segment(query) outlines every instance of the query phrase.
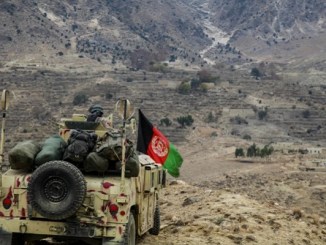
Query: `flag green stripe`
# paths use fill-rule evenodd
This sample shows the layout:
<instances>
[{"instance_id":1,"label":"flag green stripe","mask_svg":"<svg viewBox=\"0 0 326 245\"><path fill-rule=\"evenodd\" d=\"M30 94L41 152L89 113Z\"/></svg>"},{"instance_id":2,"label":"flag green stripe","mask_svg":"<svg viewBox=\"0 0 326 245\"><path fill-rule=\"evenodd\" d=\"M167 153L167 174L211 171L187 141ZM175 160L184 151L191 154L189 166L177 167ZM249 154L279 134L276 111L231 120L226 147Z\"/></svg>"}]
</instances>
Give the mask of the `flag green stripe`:
<instances>
[{"instance_id":1,"label":"flag green stripe","mask_svg":"<svg viewBox=\"0 0 326 245\"><path fill-rule=\"evenodd\" d=\"M183 160L180 154L173 144L170 141L169 149L169 153L166 160L163 165L163 166L168 172L170 174L174 177L179 177L179 168L181 167Z\"/></svg>"}]
</instances>

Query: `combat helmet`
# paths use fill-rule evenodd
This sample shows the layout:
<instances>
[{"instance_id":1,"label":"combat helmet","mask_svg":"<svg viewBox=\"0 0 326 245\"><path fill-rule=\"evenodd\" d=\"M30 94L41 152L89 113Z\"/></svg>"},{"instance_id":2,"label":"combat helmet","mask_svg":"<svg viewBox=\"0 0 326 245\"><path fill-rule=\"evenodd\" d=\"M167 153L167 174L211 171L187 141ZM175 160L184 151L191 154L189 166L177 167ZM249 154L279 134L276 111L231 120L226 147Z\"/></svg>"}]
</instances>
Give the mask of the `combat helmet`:
<instances>
[{"instance_id":1,"label":"combat helmet","mask_svg":"<svg viewBox=\"0 0 326 245\"><path fill-rule=\"evenodd\" d=\"M101 105L97 104L93 105L89 108L89 110L88 111L93 114L94 113L98 112L102 112L103 114L103 107Z\"/></svg>"}]
</instances>

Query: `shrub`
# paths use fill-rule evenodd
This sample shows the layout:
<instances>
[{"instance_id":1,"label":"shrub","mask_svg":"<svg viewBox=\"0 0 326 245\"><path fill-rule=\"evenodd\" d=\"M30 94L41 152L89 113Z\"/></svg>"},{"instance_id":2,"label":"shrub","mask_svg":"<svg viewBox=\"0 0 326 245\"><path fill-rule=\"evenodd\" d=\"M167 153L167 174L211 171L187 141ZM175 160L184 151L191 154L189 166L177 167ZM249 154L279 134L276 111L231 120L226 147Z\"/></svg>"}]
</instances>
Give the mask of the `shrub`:
<instances>
[{"instance_id":1,"label":"shrub","mask_svg":"<svg viewBox=\"0 0 326 245\"><path fill-rule=\"evenodd\" d=\"M220 225L225 221L225 218L223 217L218 217L220 218L215 218L217 219L213 220L213 223L219 226Z\"/></svg>"},{"instance_id":2,"label":"shrub","mask_svg":"<svg viewBox=\"0 0 326 245\"><path fill-rule=\"evenodd\" d=\"M183 81L177 88L178 93L183 94L189 94L191 90L191 86L190 86L189 82L185 81Z\"/></svg>"},{"instance_id":3,"label":"shrub","mask_svg":"<svg viewBox=\"0 0 326 245\"><path fill-rule=\"evenodd\" d=\"M88 99L87 95L83 93L81 93L76 95L75 96L73 101L73 105L80 105L86 103Z\"/></svg>"},{"instance_id":4,"label":"shrub","mask_svg":"<svg viewBox=\"0 0 326 245\"><path fill-rule=\"evenodd\" d=\"M109 100L113 98L113 95L109 92L108 91L105 95L105 97L108 101Z\"/></svg>"},{"instance_id":5,"label":"shrub","mask_svg":"<svg viewBox=\"0 0 326 245\"><path fill-rule=\"evenodd\" d=\"M211 112L209 112L209 113L205 119L205 122L208 123L216 122L217 120L216 116L213 116L215 115Z\"/></svg>"},{"instance_id":6,"label":"shrub","mask_svg":"<svg viewBox=\"0 0 326 245\"><path fill-rule=\"evenodd\" d=\"M302 116L305 118L309 118L311 114L309 110L307 110L309 109L305 110L302 112Z\"/></svg>"},{"instance_id":7,"label":"shrub","mask_svg":"<svg viewBox=\"0 0 326 245\"><path fill-rule=\"evenodd\" d=\"M266 109L264 110L258 111L258 116L259 120L262 120L266 118L267 116L267 110Z\"/></svg>"},{"instance_id":8,"label":"shrub","mask_svg":"<svg viewBox=\"0 0 326 245\"><path fill-rule=\"evenodd\" d=\"M78 25L77 24L73 24L72 27L72 31L74 32L77 28L78 30Z\"/></svg>"},{"instance_id":9,"label":"shrub","mask_svg":"<svg viewBox=\"0 0 326 245\"><path fill-rule=\"evenodd\" d=\"M127 77L126 82L133 82L133 79L131 77Z\"/></svg>"},{"instance_id":10,"label":"shrub","mask_svg":"<svg viewBox=\"0 0 326 245\"><path fill-rule=\"evenodd\" d=\"M243 139L247 140L251 140L252 139L250 135L246 134L243 136Z\"/></svg>"},{"instance_id":11,"label":"shrub","mask_svg":"<svg viewBox=\"0 0 326 245\"><path fill-rule=\"evenodd\" d=\"M177 60L177 56L173 55L170 55L169 62L175 62Z\"/></svg>"},{"instance_id":12,"label":"shrub","mask_svg":"<svg viewBox=\"0 0 326 245\"><path fill-rule=\"evenodd\" d=\"M194 121L191 115L187 115L189 116L183 116L179 117L176 119L179 124L183 127L187 126L191 126L192 125Z\"/></svg>"},{"instance_id":13,"label":"shrub","mask_svg":"<svg viewBox=\"0 0 326 245\"><path fill-rule=\"evenodd\" d=\"M197 79L191 79L190 86L191 84L191 89L196 89L200 86L201 82Z\"/></svg>"},{"instance_id":14,"label":"shrub","mask_svg":"<svg viewBox=\"0 0 326 245\"><path fill-rule=\"evenodd\" d=\"M240 133L238 129L232 129L231 131L231 135L236 136L240 136Z\"/></svg>"},{"instance_id":15,"label":"shrub","mask_svg":"<svg viewBox=\"0 0 326 245\"><path fill-rule=\"evenodd\" d=\"M159 63L155 63L150 66L150 71L157 72L165 73L167 69L167 65L166 63L162 64Z\"/></svg>"},{"instance_id":16,"label":"shrub","mask_svg":"<svg viewBox=\"0 0 326 245\"><path fill-rule=\"evenodd\" d=\"M262 74L258 68L254 67L255 68L252 68L250 75L256 77L257 78L262 76Z\"/></svg>"},{"instance_id":17,"label":"shrub","mask_svg":"<svg viewBox=\"0 0 326 245\"><path fill-rule=\"evenodd\" d=\"M167 127L172 125L172 121L168 118L167 117L160 120L160 125L163 126L167 126Z\"/></svg>"},{"instance_id":18,"label":"shrub","mask_svg":"<svg viewBox=\"0 0 326 245\"><path fill-rule=\"evenodd\" d=\"M235 116L237 117L230 118L230 122L234 124L240 124L238 125L244 124L248 124L248 122L243 118L239 116Z\"/></svg>"},{"instance_id":19,"label":"shrub","mask_svg":"<svg viewBox=\"0 0 326 245\"><path fill-rule=\"evenodd\" d=\"M200 84L200 91L201 91L205 93L208 91L208 88L207 84Z\"/></svg>"},{"instance_id":20,"label":"shrub","mask_svg":"<svg viewBox=\"0 0 326 245\"><path fill-rule=\"evenodd\" d=\"M212 132L210 136L213 137L217 137L218 135L218 133L216 132Z\"/></svg>"}]
</instances>

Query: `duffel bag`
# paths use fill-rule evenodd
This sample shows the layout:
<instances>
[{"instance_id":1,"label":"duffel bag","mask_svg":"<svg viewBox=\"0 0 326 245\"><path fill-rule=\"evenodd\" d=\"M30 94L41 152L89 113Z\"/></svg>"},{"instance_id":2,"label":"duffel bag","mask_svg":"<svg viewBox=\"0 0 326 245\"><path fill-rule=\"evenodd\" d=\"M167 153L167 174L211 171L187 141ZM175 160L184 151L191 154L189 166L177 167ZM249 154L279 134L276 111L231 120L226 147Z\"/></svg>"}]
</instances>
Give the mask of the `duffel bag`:
<instances>
[{"instance_id":1,"label":"duffel bag","mask_svg":"<svg viewBox=\"0 0 326 245\"><path fill-rule=\"evenodd\" d=\"M83 167L84 172L89 173L89 172L98 173L103 173L107 171L109 166L109 162L106 158L99 156L99 154L95 152L90 152L92 153L89 153L84 162Z\"/></svg>"},{"instance_id":2,"label":"duffel bag","mask_svg":"<svg viewBox=\"0 0 326 245\"><path fill-rule=\"evenodd\" d=\"M32 169L34 166L34 161L36 156L41 150L41 146L37 143L31 140L27 140L29 141L24 141L19 143L13 148L9 151L8 155L9 161L11 168L16 170L21 169Z\"/></svg>"},{"instance_id":3,"label":"duffel bag","mask_svg":"<svg viewBox=\"0 0 326 245\"><path fill-rule=\"evenodd\" d=\"M59 135L55 135L45 140L43 144L42 149L37 155L35 159L35 166L37 167L47 162L55 160L62 160L63 156L63 154L67 145L67 144Z\"/></svg>"}]
</instances>

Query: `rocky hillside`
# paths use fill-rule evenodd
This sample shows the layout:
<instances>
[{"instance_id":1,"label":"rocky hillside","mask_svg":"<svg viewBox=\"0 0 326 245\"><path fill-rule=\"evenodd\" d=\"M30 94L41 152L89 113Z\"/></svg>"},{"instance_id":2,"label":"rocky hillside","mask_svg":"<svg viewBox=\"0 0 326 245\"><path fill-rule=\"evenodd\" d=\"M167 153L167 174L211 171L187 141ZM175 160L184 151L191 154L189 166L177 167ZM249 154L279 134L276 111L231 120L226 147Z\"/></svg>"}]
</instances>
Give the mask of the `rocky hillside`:
<instances>
[{"instance_id":1,"label":"rocky hillside","mask_svg":"<svg viewBox=\"0 0 326 245\"><path fill-rule=\"evenodd\" d=\"M84 1L78 0L56 1L31 1L5 0L0 3L1 32L0 37L1 58L5 61L12 61L18 58L27 60L36 59L48 60L64 56L73 56L77 58L90 58L106 64L114 65L120 63L138 69L149 69L154 63L163 61L176 62L181 62L185 65L198 65L213 64L217 62L226 62L232 64L240 64L263 60L288 60L294 58L315 58L320 61L324 59L320 51L324 49L323 41L325 37L325 4L323 0L305 0L298 3L292 0L280 1L262 1L254 4L247 0L233 0L213 1L209 0L177 1L170 0L145 2L138 0L134 1L126 0L122 1L114 0Z\"/></svg>"},{"instance_id":2,"label":"rocky hillside","mask_svg":"<svg viewBox=\"0 0 326 245\"><path fill-rule=\"evenodd\" d=\"M326 58L319 55L320 49L324 50L325 46L322 40L325 39L326 17L326 5L324 0L306 0L298 2L293 0L278 1L278 0L253 2L248 0L232 0L230 1L192 1L207 17L214 26L219 28L229 39L230 45L237 48L244 55L255 60L288 60L306 57L315 57L324 60ZM219 53L218 49L211 49L210 57Z\"/></svg>"},{"instance_id":3,"label":"rocky hillside","mask_svg":"<svg viewBox=\"0 0 326 245\"><path fill-rule=\"evenodd\" d=\"M202 27L192 19L198 15L185 5L177 5L174 1L154 2L145 3L141 1L107 1L101 0L96 2L71 0L72 1L2 1L0 7L2 30L0 48L7 51L3 54L10 60L22 54L44 55L48 57L76 54L82 59L83 56L111 64L118 62L123 62L137 68L146 68L150 61L175 59L174 57L179 56L186 60L196 59L195 52L210 42L204 33ZM43 53L37 53L40 49Z\"/></svg>"}]
</instances>

